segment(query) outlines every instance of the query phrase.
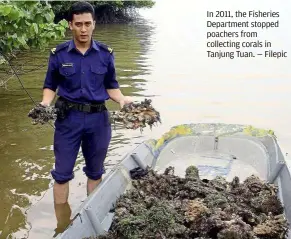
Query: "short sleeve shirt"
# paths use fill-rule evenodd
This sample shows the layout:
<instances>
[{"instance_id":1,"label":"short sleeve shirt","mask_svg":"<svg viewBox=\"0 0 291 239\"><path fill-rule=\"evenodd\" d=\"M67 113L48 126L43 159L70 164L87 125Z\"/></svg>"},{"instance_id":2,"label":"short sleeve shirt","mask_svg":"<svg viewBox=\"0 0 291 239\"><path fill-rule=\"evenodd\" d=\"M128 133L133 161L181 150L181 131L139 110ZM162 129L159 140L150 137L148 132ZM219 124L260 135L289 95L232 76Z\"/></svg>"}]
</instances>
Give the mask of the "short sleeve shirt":
<instances>
[{"instance_id":1,"label":"short sleeve shirt","mask_svg":"<svg viewBox=\"0 0 291 239\"><path fill-rule=\"evenodd\" d=\"M58 95L74 102L83 103L103 102L110 99L106 89L116 89L120 87L116 79L116 75L114 61L114 55L107 46L94 40L92 40L91 46L84 55L76 47L73 40L71 40L57 46L50 54L48 68L44 83L43 88L48 88L54 91L58 90Z\"/></svg>"}]
</instances>

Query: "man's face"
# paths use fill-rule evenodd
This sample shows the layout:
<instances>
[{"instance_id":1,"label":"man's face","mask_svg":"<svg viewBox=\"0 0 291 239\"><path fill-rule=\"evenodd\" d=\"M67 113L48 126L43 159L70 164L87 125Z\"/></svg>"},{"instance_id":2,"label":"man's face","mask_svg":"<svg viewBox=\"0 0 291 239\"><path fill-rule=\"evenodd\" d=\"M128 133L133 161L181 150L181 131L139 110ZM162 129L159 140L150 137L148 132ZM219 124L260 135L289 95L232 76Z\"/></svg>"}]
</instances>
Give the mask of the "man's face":
<instances>
[{"instance_id":1,"label":"man's face","mask_svg":"<svg viewBox=\"0 0 291 239\"><path fill-rule=\"evenodd\" d=\"M79 14L77 15L75 14L74 13L72 22L69 22L70 29L72 30L73 35L75 39L76 40L81 43L85 43L91 40L92 35L93 31L95 28L95 22L92 17L91 13L85 13L83 14Z\"/></svg>"}]
</instances>

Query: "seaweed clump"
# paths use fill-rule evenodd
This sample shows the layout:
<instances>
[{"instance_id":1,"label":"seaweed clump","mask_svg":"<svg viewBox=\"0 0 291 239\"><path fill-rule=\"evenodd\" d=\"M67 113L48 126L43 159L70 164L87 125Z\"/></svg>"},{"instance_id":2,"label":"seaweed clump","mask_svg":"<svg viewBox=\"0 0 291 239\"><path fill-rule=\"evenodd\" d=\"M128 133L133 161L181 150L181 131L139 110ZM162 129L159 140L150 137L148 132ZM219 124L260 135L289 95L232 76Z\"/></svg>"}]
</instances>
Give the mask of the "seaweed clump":
<instances>
[{"instance_id":1,"label":"seaweed clump","mask_svg":"<svg viewBox=\"0 0 291 239\"><path fill-rule=\"evenodd\" d=\"M53 106L45 106L39 103L33 108L29 111L28 116L28 117L32 118L32 124L43 124L47 123L52 120L53 121L55 121L58 113L56 108Z\"/></svg>"},{"instance_id":2,"label":"seaweed clump","mask_svg":"<svg viewBox=\"0 0 291 239\"><path fill-rule=\"evenodd\" d=\"M288 230L288 223L283 214L283 208L280 202L276 197L277 189L274 185L262 182L258 177L253 175L247 178L244 182L240 183L239 178L235 177L231 182L227 182L223 177L217 177L212 180L200 179L198 169L193 166L187 168L185 178L175 176L173 167L167 168L163 174L159 174L151 169L147 169L147 174L132 180L133 187L124 194L117 200L115 208L115 215L109 232L105 235L96 237L99 239L146 239L155 238L166 239L183 238L187 239L193 238L208 239L212 238L219 239L268 239L266 238L279 239L286 238Z\"/></svg>"},{"instance_id":3,"label":"seaweed clump","mask_svg":"<svg viewBox=\"0 0 291 239\"><path fill-rule=\"evenodd\" d=\"M121 122L128 129L135 129L133 130L140 128L141 131L148 125L150 128L157 123L161 123L160 113L151 105L152 100L148 99L143 100L145 101L138 102L134 102L124 105L122 109L121 110L117 112L113 112L112 116L112 120L115 122Z\"/></svg>"}]
</instances>

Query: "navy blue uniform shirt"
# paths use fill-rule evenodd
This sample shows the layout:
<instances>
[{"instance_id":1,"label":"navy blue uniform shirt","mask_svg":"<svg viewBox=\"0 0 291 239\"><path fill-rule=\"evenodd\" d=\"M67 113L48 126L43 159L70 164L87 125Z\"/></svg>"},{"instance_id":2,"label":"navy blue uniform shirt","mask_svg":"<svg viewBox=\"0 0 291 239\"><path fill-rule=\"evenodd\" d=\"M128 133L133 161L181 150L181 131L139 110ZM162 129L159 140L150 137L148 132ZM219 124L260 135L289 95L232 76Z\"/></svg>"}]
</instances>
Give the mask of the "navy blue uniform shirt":
<instances>
[{"instance_id":1,"label":"navy blue uniform shirt","mask_svg":"<svg viewBox=\"0 0 291 239\"><path fill-rule=\"evenodd\" d=\"M114 62L114 55L107 46L96 41L92 40L91 46L84 55L76 49L73 39L57 46L50 55L47 73L45 79L43 88L48 88L54 91L58 90L58 95L74 102L84 103L101 102L110 99L106 89L115 89L119 87L116 77Z\"/></svg>"}]
</instances>

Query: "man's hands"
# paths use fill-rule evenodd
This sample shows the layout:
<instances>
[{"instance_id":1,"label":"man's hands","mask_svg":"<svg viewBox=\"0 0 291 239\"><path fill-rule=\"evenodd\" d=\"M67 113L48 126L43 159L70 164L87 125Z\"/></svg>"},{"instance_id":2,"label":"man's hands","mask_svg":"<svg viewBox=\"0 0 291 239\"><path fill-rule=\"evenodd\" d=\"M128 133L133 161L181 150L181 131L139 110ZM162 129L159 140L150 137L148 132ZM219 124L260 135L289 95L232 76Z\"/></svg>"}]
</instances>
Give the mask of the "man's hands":
<instances>
[{"instance_id":1,"label":"man's hands","mask_svg":"<svg viewBox=\"0 0 291 239\"><path fill-rule=\"evenodd\" d=\"M49 104L44 102L40 102L39 104L44 107L49 107L51 105Z\"/></svg>"},{"instance_id":2,"label":"man's hands","mask_svg":"<svg viewBox=\"0 0 291 239\"><path fill-rule=\"evenodd\" d=\"M128 96L124 96L122 100L120 100L119 104L120 102L120 108L124 108L122 107L126 104L130 104L129 103L133 102L133 101L132 97Z\"/></svg>"},{"instance_id":3,"label":"man's hands","mask_svg":"<svg viewBox=\"0 0 291 239\"><path fill-rule=\"evenodd\" d=\"M54 99L56 94L55 92L47 88L46 87L43 91L43 98L41 102L39 103L45 107L49 107Z\"/></svg>"},{"instance_id":4,"label":"man's hands","mask_svg":"<svg viewBox=\"0 0 291 239\"><path fill-rule=\"evenodd\" d=\"M130 104L129 103L133 102L132 98L128 96L124 96L120 90L119 88L115 89L107 89L107 91L109 95L110 98L117 103L121 104L120 105L120 109L121 108L126 104Z\"/></svg>"},{"instance_id":5,"label":"man's hands","mask_svg":"<svg viewBox=\"0 0 291 239\"><path fill-rule=\"evenodd\" d=\"M43 124L47 123L51 120L55 120L57 117L57 113L55 108L47 105L43 105L42 103L38 103L29 111L28 116L28 117L32 118L32 123L35 124L39 124L37 123Z\"/></svg>"}]
</instances>

